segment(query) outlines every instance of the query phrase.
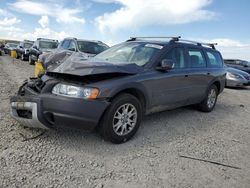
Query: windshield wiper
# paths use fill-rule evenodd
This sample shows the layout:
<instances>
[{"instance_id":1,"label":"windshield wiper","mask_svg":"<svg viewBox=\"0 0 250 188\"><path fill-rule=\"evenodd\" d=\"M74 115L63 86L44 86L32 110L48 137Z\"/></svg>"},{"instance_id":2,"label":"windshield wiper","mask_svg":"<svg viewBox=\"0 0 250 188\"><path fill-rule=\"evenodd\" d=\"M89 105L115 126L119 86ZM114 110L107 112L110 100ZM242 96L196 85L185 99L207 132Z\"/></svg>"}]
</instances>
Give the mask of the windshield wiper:
<instances>
[{"instance_id":1,"label":"windshield wiper","mask_svg":"<svg viewBox=\"0 0 250 188\"><path fill-rule=\"evenodd\" d=\"M87 51L83 51L84 53L95 54L93 52Z\"/></svg>"}]
</instances>

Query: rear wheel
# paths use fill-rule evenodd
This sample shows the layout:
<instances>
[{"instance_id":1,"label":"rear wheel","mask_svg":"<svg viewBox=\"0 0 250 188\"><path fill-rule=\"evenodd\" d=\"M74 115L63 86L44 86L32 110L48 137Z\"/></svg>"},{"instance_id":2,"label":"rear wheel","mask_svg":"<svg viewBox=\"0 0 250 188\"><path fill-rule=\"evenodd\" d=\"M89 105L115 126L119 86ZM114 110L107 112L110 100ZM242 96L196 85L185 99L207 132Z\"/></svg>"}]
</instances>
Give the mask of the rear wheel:
<instances>
[{"instance_id":1,"label":"rear wheel","mask_svg":"<svg viewBox=\"0 0 250 188\"><path fill-rule=\"evenodd\" d=\"M138 99L132 95L128 94L122 94L118 96L112 101L112 102L110 106L105 113L100 123L100 132L104 139L112 142L117 144L125 142L132 138L139 128L142 117L142 108L140 103Z\"/></svg>"},{"instance_id":2,"label":"rear wheel","mask_svg":"<svg viewBox=\"0 0 250 188\"><path fill-rule=\"evenodd\" d=\"M214 108L216 104L218 95L218 89L216 85L212 85L212 87L211 85L207 92L206 98L198 105L199 109L200 110L204 112L211 112Z\"/></svg>"}]
</instances>

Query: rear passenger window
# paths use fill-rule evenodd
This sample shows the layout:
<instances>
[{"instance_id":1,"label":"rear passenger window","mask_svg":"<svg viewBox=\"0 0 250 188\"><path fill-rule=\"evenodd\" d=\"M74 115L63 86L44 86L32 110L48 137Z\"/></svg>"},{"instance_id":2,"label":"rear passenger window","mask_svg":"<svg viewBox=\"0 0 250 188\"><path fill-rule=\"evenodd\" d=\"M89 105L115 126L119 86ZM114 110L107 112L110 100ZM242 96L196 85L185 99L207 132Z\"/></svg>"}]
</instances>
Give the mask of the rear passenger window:
<instances>
[{"instance_id":1,"label":"rear passenger window","mask_svg":"<svg viewBox=\"0 0 250 188\"><path fill-rule=\"evenodd\" d=\"M206 53L208 57L208 62L209 60L208 65L208 67L215 68L217 68L222 67L223 63L223 61L219 53L217 52L211 52L207 51Z\"/></svg>"},{"instance_id":2,"label":"rear passenger window","mask_svg":"<svg viewBox=\"0 0 250 188\"><path fill-rule=\"evenodd\" d=\"M176 69L185 68L187 67L185 61L184 48L174 48L171 50L167 53L166 53L162 59L170 59L174 61L175 62L174 67Z\"/></svg>"},{"instance_id":3,"label":"rear passenger window","mask_svg":"<svg viewBox=\"0 0 250 188\"><path fill-rule=\"evenodd\" d=\"M195 68L196 68L206 67L206 62L201 50L195 49L189 49L188 52L189 57L190 61L190 67Z\"/></svg>"}]
</instances>

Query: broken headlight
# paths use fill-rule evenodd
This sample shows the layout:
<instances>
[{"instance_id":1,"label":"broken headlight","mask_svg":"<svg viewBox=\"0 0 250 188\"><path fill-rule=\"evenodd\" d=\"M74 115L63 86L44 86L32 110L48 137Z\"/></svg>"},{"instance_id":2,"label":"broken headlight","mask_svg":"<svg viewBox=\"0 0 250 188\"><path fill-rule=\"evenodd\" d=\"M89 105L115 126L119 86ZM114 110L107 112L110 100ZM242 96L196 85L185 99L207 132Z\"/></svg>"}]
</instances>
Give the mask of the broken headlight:
<instances>
[{"instance_id":1,"label":"broken headlight","mask_svg":"<svg viewBox=\"0 0 250 188\"><path fill-rule=\"evenodd\" d=\"M55 85L52 90L52 93L58 95L69 97L77 98L92 99L96 99L99 93L99 90L97 88L93 88L81 87L70 85L62 84L58 83L60 84Z\"/></svg>"}]
</instances>

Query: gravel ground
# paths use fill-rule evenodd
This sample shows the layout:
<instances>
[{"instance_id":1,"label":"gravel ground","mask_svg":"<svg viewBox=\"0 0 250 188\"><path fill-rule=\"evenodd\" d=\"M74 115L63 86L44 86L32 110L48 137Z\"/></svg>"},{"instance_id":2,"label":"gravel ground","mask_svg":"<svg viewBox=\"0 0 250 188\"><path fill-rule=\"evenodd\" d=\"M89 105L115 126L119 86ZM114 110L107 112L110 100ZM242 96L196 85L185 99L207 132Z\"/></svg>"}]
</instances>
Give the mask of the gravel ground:
<instances>
[{"instance_id":1,"label":"gravel ground","mask_svg":"<svg viewBox=\"0 0 250 188\"><path fill-rule=\"evenodd\" d=\"M27 129L21 126L10 117L9 97L15 93L23 80L33 75L34 67L25 62L14 60L8 56L0 56L0 167L0 187L96 187L100 188L123 187L135 188L140 187L221 187L237 187L250 188L250 89L226 89L219 98L215 110L211 113L201 113L190 107L183 108L151 115L144 119L138 133L131 141L120 145L114 145L104 141L95 133L64 130L48 130L41 136L35 139L25 141L23 136L32 137L42 133L42 130ZM213 161L242 168L237 169L179 157L184 155Z\"/></svg>"}]
</instances>

